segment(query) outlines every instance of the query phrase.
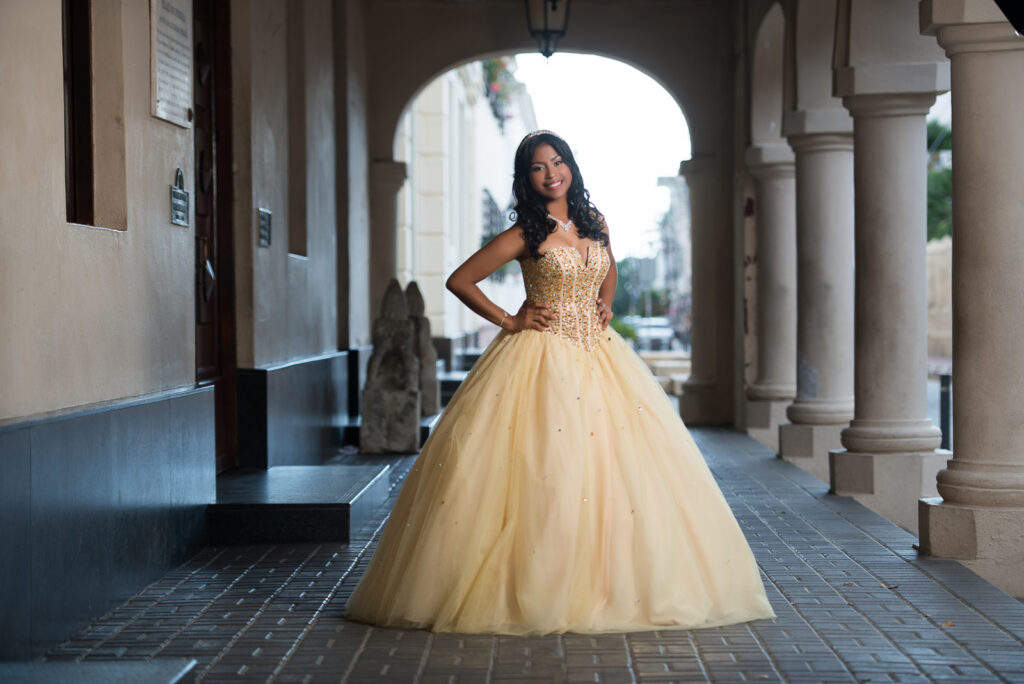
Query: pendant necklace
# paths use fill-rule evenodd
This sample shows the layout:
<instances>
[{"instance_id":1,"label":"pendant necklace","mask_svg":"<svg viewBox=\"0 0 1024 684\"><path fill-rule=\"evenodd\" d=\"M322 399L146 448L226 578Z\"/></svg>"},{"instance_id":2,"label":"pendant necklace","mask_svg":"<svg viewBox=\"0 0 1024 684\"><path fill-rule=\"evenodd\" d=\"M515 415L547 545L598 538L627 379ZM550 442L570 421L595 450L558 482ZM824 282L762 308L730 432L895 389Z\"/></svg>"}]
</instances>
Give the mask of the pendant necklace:
<instances>
[{"instance_id":1,"label":"pendant necklace","mask_svg":"<svg viewBox=\"0 0 1024 684\"><path fill-rule=\"evenodd\" d=\"M554 221L567 233L573 225L573 221L570 219L566 222L564 222L555 217L550 214L546 215Z\"/></svg>"}]
</instances>

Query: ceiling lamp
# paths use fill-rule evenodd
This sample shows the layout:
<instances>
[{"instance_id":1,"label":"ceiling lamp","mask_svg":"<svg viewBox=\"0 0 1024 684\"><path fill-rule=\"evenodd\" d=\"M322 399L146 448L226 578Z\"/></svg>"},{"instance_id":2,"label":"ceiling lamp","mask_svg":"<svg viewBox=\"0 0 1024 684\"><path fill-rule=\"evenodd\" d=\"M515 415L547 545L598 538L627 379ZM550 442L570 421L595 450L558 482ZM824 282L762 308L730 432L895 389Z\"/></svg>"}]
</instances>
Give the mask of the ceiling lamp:
<instances>
[{"instance_id":1,"label":"ceiling lamp","mask_svg":"<svg viewBox=\"0 0 1024 684\"><path fill-rule=\"evenodd\" d=\"M525 0L529 33L537 40L539 52L549 59L556 52L558 40L565 35L567 27L569 10L569 0Z\"/></svg>"}]
</instances>

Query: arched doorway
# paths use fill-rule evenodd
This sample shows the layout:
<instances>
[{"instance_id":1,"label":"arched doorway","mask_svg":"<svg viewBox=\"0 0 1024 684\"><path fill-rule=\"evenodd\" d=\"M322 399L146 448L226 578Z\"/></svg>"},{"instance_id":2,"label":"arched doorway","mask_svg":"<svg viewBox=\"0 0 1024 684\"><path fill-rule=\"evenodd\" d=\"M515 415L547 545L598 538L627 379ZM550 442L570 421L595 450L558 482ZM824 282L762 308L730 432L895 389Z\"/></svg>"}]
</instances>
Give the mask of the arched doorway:
<instances>
[{"instance_id":1,"label":"arched doorway","mask_svg":"<svg viewBox=\"0 0 1024 684\"><path fill-rule=\"evenodd\" d=\"M630 64L651 76L669 92L685 112L692 139L692 156L684 169L694 208L694 265L694 330L704 330L693 338L693 381L687 385L680 411L690 423L732 424L740 387L736 370L742 367L742 349L736 346L734 331L742 325L742 309L736 297L739 283L733 278L740 224L736 219L733 167L739 137L737 104L744 96L726 85L734 79L734 41L737 17L729 6L712 3L656 5L624 3L594 3L574 8L571 31L560 44L560 50L605 56ZM430 80L454 66L485 57L534 50L524 26L521 4L489 4L486 13L476 4L409 2L371 4L366 15L367 152L369 157L370 265L368 271L370 308L378 301L388 279L397 273L396 196L406 178L406 167L394 158L394 132L409 101ZM605 87L594 96L598 105L617 95Z\"/></svg>"},{"instance_id":2,"label":"arched doorway","mask_svg":"<svg viewBox=\"0 0 1024 684\"><path fill-rule=\"evenodd\" d=\"M394 158L406 178L397 192L396 227L396 273L401 283L416 280L425 297L433 334L443 355L480 331L484 344L494 332L443 289L444 280L454 267L499 232L511 226L511 174L514 151L524 133L541 127L563 134L574 149L591 196L612 227L613 246L620 265L620 297L616 298L617 314L651 314L665 322L640 328L640 348L666 348L689 332L690 250L688 193L685 180L678 175L679 162L690 156L689 128L678 102L658 82L633 66L607 58L572 53L546 60L530 55L491 57L458 65L426 83L409 102L398 123L394 141ZM509 310L517 309L524 295L514 262L480 284L490 298ZM583 92L595 94L607 86L621 95L616 101L598 105L593 98L566 98L564 84L570 81ZM622 328L635 335L633 327L623 321Z\"/></svg>"}]
</instances>

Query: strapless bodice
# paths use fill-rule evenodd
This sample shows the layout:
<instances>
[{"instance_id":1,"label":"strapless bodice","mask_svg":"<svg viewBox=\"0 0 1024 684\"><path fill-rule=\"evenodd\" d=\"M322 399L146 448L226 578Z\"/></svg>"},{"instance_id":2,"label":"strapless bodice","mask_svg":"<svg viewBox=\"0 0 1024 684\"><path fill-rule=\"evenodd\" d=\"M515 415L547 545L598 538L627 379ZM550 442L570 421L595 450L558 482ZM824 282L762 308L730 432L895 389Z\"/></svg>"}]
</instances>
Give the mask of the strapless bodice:
<instances>
[{"instance_id":1,"label":"strapless bodice","mask_svg":"<svg viewBox=\"0 0 1024 684\"><path fill-rule=\"evenodd\" d=\"M602 331L596 307L599 289L610 267L610 260L606 250L600 243L592 243L585 258L575 247L563 245L550 248L538 258L529 257L521 261L527 299L531 302L548 304L554 316L547 333L557 335L588 351L596 344Z\"/></svg>"}]
</instances>

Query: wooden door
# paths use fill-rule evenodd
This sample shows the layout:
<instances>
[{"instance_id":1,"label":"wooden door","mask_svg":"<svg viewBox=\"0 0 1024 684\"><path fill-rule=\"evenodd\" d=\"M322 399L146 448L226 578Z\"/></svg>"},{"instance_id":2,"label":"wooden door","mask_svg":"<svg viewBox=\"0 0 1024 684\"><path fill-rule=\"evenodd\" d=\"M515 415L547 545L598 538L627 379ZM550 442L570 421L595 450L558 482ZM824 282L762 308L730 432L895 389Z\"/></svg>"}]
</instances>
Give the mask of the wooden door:
<instances>
[{"instance_id":1,"label":"wooden door","mask_svg":"<svg viewBox=\"0 0 1024 684\"><path fill-rule=\"evenodd\" d=\"M193 0L194 71L193 88L195 233L196 379L198 385L214 384L216 401L217 472L236 466L235 352L231 181L229 0Z\"/></svg>"}]
</instances>

